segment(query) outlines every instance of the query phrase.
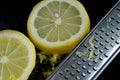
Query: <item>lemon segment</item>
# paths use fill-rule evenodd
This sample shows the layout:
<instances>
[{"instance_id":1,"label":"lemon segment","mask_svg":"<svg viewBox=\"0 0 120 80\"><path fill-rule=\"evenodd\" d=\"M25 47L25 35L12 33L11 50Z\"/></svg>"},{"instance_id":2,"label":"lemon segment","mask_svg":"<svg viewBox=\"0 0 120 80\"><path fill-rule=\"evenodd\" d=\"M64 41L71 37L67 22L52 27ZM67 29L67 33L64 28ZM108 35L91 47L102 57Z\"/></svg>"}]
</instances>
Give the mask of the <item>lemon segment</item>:
<instances>
[{"instance_id":1,"label":"lemon segment","mask_svg":"<svg viewBox=\"0 0 120 80\"><path fill-rule=\"evenodd\" d=\"M37 4L36 4L32 10L28 19L27 26L28 34L31 39L38 49L49 52L52 54L58 53L59 54L65 54L70 52L83 38L89 31L90 29L90 22L89 17L87 13L87 12L84 7L79 1L75 0L43 0L45 1L41 1Z\"/></svg>"},{"instance_id":2,"label":"lemon segment","mask_svg":"<svg viewBox=\"0 0 120 80\"><path fill-rule=\"evenodd\" d=\"M35 55L35 48L34 46L31 42L26 36L21 33L17 31L11 30L2 30L4 31L0 31L0 80L27 80L33 69L35 65L36 56ZM14 78L14 79L11 78L15 77Z\"/></svg>"}]
</instances>

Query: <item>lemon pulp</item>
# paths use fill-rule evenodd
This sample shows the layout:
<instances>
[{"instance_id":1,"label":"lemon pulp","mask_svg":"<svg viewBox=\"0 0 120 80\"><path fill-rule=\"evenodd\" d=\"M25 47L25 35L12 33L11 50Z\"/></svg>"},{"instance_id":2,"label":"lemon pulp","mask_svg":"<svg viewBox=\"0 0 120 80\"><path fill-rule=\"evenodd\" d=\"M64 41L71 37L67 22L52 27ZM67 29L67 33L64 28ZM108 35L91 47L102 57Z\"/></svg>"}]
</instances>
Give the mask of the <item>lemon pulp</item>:
<instances>
[{"instance_id":1,"label":"lemon pulp","mask_svg":"<svg viewBox=\"0 0 120 80\"><path fill-rule=\"evenodd\" d=\"M4 31L0 31L0 80L27 80L27 79L31 73L35 65L35 50L34 46L26 36L21 33L17 31L11 30L2 30Z\"/></svg>"}]
</instances>

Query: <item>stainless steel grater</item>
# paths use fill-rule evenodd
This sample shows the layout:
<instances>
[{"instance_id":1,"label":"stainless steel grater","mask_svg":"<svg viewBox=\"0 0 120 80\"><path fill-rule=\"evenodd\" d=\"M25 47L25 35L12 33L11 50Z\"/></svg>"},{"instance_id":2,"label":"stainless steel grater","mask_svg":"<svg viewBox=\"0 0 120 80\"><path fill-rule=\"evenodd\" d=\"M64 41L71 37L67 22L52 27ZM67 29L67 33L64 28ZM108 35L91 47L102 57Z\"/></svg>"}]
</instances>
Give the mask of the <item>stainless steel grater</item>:
<instances>
[{"instance_id":1,"label":"stainless steel grater","mask_svg":"<svg viewBox=\"0 0 120 80\"><path fill-rule=\"evenodd\" d=\"M56 69L47 79L48 80L96 80L97 78L110 63L120 51L120 16L120 0L113 6L113 7L103 18L90 32L78 45L64 60Z\"/></svg>"}]
</instances>

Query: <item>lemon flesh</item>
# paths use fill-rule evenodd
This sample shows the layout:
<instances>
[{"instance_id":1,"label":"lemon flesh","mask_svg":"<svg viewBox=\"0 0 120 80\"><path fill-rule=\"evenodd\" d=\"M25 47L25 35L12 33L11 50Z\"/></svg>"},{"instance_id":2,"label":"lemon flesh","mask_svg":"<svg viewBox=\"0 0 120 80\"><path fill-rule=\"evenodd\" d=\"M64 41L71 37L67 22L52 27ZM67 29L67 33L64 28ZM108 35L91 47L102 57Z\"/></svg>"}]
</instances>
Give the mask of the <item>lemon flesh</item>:
<instances>
[{"instance_id":1,"label":"lemon flesh","mask_svg":"<svg viewBox=\"0 0 120 80\"><path fill-rule=\"evenodd\" d=\"M35 50L34 46L26 36L21 33L17 31L9 30L2 30L4 31L0 31L0 80L27 80L35 65L35 58L36 60L35 54Z\"/></svg>"},{"instance_id":2,"label":"lemon flesh","mask_svg":"<svg viewBox=\"0 0 120 80\"><path fill-rule=\"evenodd\" d=\"M64 54L70 52L83 38L89 31L90 29L90 22L89 17L84 7L81 3L76 0L44 0L35 5L35 6L31 12L30 16L29 16L27 25L28 33L30 37L33 42L40 50L52 53L52 54L56 53L60 54Z\"/></svg>"}]
</instances>

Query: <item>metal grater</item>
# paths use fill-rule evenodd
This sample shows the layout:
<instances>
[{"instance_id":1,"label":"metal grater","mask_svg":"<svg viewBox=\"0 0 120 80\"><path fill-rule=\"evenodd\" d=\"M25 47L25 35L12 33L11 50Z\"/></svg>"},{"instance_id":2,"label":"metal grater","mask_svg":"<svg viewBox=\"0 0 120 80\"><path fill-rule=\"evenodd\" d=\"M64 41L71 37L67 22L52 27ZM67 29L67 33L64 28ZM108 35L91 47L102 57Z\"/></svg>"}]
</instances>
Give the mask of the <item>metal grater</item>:
<instances>
[{"instance_id":1,"label":"metal grater","mask_svg":"<svg viewBox=\"0 0 120 80\"><path fill-rule=\"evenodd\" d=\"M118 1L113 7L105 16L90 32L79 44L65 59L56 69L47 79L48 80L93 80L97 79L97 78L110 63L115 57L119 53L120 49L119 50L120 46L120 1Z\"/></svg>"}]
</instances>

